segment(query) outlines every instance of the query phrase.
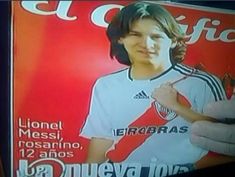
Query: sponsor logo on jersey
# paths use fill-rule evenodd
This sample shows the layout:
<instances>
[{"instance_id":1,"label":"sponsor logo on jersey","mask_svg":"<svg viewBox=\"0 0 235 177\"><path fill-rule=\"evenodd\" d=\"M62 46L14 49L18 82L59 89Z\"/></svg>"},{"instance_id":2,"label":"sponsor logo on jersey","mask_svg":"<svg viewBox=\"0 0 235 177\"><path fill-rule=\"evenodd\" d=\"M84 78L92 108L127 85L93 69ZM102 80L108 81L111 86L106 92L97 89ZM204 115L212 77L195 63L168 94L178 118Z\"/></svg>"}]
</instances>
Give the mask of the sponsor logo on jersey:
<instances>
[{"instance_id":1,"label":"sponsor logo on jersey","mask_svg":"<svg viewBox=\"0 0 235 177\"><path fill-rule=\"evenodd\" d=\"M167 134L165 133L172 134L178 134L187 133L189 128L188 126L179 126L173 125L175 126L145 126L135 127L121 128L113 129L113 135L116 136L127 136L144 135L161 134Z\"/></svg>"},{"instance_id":2,"label":"sponsor logo on jersey","mask_svg":"<svg viewBox=\"0 0 235 177\"><path fill-rule=\"evenodd\" d=\"M149 99L149 97L143 90L141 91L134 96L134 99Z\"/></svg>"},{"instance_id":3,"label":"sponsor logo on jersey","mask_svg":"<svg viewBox=\"0 0 235 177\"><path fill-rule=\"evenodd\" d=\"M161 104L156 101L155 102L155 106L157 111L161 118L165 119L163 120L168 120L168 121L173 119L178 115L173 111L171 110L166 107L162 106Z\"/></svg>"}]
</instances>

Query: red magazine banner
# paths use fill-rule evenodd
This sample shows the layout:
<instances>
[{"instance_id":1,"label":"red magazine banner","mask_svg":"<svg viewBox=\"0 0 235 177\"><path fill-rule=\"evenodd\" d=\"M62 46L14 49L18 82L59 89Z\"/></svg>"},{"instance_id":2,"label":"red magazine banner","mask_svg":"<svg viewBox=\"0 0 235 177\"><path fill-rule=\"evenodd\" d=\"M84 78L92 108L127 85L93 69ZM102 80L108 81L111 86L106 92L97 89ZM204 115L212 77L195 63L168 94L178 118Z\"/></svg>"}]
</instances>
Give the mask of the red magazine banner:
<instances>
[{"instance_id":1,"label":"red magazine banner","mask_svg":"<svg viewBox=\"0 0 235 177\"><path fill-rule=\"evenodd\" d=\"M100 77L127 67L110 58L109 53L110 46L106 34L106 28L114 14L124 6L130 3L130 1L31 1L13 1L12 6L12 36L13 40L12 55L12 123L12 177L83 177L88 176L89 167L85 162L87 155L89 140L80 136L80 132L85 122L89 110L93 84ZM235 12L224 10L179 4L169 3L161 4L171 12L187 35L187 52L184 63L190 66L199 68L215 75L221 79L229 79L235 76ZM124 165L118 164L102 166L94 163L91 169L96 172L89 175L109 176L112 172L119 176L141 176L137 172L139 167L138 162L132 166L127 167ZM166 175L177 174L177 170L171 170L164 166L154 166L156 174L149 174L149 177L160 175L162 169L167 168ZM232 85L226 84L227 97L231 96Z\"/></svg>"}]
</instances>

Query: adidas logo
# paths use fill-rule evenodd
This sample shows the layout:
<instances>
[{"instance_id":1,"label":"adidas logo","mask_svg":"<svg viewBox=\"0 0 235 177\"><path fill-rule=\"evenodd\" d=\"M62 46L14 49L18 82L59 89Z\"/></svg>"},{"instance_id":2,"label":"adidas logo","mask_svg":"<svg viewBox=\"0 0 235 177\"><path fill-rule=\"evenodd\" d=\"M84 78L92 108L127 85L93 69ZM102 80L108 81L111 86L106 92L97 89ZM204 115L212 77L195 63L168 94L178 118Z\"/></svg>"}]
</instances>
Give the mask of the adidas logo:
<instances>
[{"instance_id":1,"label":"adidas logo","mask_svg":"<svg viewBox=\"0 0 235 177\"><path fill-rule=\"evenodd\" d=\"M137 93L134 97L134 99L149 99L149 96L142 90L141 92Z\"/></svg>"}]
</instances>

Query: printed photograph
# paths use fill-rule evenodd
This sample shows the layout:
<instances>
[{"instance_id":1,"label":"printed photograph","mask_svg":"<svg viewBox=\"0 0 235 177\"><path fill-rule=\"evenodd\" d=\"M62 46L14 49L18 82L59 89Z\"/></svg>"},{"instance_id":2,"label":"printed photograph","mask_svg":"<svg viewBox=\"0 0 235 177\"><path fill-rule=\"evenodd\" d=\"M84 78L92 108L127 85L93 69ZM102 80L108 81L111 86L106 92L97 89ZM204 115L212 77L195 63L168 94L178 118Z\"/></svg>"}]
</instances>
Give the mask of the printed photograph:
<instances>
[{"instance_id":1,"label":"printed photograph","mask_svg":"<svg viewBox=\"0 0 235 177\"><path fill-rule=\"evenodd\" d=\"M159 177L183 174L235 161L235 52L235 10L167 1L13 1L12 6L12 22L11 71L12 75L11 86L11 129L12 137L11 172L12 177L141 177Z\"/></svg>"}]
</instances>

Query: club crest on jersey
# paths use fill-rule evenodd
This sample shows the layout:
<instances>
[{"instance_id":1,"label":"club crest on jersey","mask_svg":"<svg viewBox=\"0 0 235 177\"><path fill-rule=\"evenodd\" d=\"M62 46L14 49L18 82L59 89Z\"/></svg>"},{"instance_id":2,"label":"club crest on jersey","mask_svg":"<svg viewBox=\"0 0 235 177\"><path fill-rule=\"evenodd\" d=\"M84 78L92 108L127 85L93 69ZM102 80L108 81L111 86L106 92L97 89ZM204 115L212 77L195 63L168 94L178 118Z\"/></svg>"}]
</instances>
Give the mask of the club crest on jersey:
<instances>
[{"instance_id":1,"label":"club crest on jersey","mask_svg":"<svg viewBox=\"0 0 235 177\"><path fill-rule=\"evenodd\" d=\"M161 104L156 101L155 102L155 106L157 111L161 118L168 121L173 119L178 115L173 111L171 110L166 107L161 105Z\"/></svg>"}]
</instances>

